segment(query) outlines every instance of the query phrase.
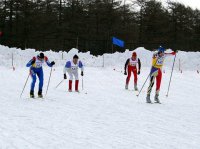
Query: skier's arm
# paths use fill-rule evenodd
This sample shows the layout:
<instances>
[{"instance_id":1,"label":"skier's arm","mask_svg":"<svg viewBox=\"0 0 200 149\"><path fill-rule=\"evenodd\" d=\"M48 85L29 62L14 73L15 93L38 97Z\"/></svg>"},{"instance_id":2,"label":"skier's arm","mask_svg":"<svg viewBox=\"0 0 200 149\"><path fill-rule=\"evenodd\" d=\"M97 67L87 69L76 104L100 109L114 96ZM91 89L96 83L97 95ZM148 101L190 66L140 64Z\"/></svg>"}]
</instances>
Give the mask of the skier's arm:
<instances>
[{"instance_id":1,"label":"skier's arm","mask_svg":"<svg viewBox=\"0 0 200 149\"><path fill-rule=\"evenodd\" d=\"M71 62L69 61L67 62L66 63L66 64L64 68L63 73L66 74L66 73L71 67Z\"/></svg>"},{"instance_id":2,"label":"skier's arm","mask_svg":"<svg viewBox=\"0 0 200 149\"><path fill-rule=\"evenodd\" d=\"M129 61L129 60L128 58L125 64L124 71L125 72L126 72Z\"/></svg>"},{"instance_id":3,"label":"skier's arm","mask_svg":"<svg viewBox=\"0 0 200 149\"><path fill-rule=\"evenodd\" d=\"M26 65L26 67L30 67L31 66L35 63L36 59L34 56Z\"/></svg>"},{"instance_id":4,"label":"skier's arm","mask_svg":"<svg viewBox=\"0 0 200 149\"><path fill-rule=\"evenodd\" d=\"M80 61L79 62L79 68L81 68L81 76L85 75L84 74L83 70L84 71L83 63Z\"/></svg>"},{"instance_id":5,"label":"skier's arm","mask_svg":"<svg viewBox=\"0 0 200 149\"><path fill-rule=\"evenodd\" d=\"M68 68L69 69L68 67L71 67L71 63L67 62L65 66L64 67L63 71L64 75L64 79L68 79L67 78L66 72Z\"/></svg>"},{"instance_id":6,"label":"skier's arm","mask_svg":"<svg viewBox=\"0 0 200 149\"><path fill-rule=\"evenodd\" d=\"M141 68L141 62L139 58L138 59L138 69L139 67L138 71L140 72Z\"/></svg>"},{"instance_id":7,"label":"skier's arm","mask_svg":"<svg viewBox=\"0 0 200 149\"><path fill-rule=\"evenodd\" d=\"M154 53L152 59L152 66L154 67L156 65L157 61L158 53Z\"/></svg>"},{"instance_id":8,"label":"skier's arm","mask_svg":"<svg viewBox=\"0 0 200 149\"><path fill-rule=\"evenodd\" d=\"M80 60L79 62L79 68L81 68L82 73L84 70L83 64Z\"/></svg>"},{"instance_id":9,"label":"skier's arm","mask_svg":"<svg viewBox=\"0 0 200 149\"><path fill-rule=\"evenodd\" d=\"M176 55L176 52L175 51L170 53L165 53L165 56L171 56Z\"/></svg>"},{"instance_id":10,"label":"skier's arm","mask_svg":"<svg viewBox=\"0 0 200 149\"><path fill-rule=\"evenodd\" d=\"M56 64L55 63L53 60L51 63L45 55L45 59L44 57L46 64L50 67L51 67Z\"/></svg>"},{"instance_id":11,"label":"skier's arm","mask_svg":"<svg viewBox=\"0 0 200 149\"><path fill-rule=\"evenodd\" d=\"M64 66L63 73L64 74L66 74L66 70L67 72L66 68L67 70L66 66Z\"/></svg>"}]
</instances>

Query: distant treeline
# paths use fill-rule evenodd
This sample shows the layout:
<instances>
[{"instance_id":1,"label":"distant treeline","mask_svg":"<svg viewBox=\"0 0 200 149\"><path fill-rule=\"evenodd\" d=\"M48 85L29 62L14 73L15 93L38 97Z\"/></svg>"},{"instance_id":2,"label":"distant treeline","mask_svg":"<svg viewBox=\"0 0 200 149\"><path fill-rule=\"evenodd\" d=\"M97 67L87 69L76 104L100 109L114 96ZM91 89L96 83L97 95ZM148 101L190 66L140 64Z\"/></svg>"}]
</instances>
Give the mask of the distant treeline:
<instances>
[{"instance_id":1,"label":"distant treeline","mask_svg":"<svg viewBox=\"0 0 200 149\"><path fill-rule=\"evenodd\" d=\"M141 46L151 50L161 45L167 48L189 51L200 51L200 10L195 10L180 3L168 1L167 6L164 7L161 3L155 0L134 0L126 4L127 3L111 0L90 0L86 3L80 0L0 0L0 30L3 34L0 34L0 44L6 45L12 47L18 47L23 49L28 48L35 48L39 50L47 50L51 49L55 51L62 50L68 50L74 47L78 47L80 51L87 51L89 50L94 54L110 53L112 48L112 43L111 38L114 36L125 41L125 48L132 49ZM114 51L125 51L122 48L114 47Z\"/></svg>"}]
</instances>

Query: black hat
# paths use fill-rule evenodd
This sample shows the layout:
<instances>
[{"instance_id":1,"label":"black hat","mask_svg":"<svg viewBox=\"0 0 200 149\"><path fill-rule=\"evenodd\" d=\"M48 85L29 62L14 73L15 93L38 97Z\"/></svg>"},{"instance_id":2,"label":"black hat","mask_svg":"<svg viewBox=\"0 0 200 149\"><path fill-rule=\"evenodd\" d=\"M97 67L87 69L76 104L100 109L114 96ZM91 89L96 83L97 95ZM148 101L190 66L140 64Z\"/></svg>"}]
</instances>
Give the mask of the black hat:
<instances>
[{"instance_id":1,"label":"black hat","mask_svg":"<svg viewBox=\"0 0 200 149\"><path fill-rule=\"evenodd\" d=\"M39 58L44 59L44 53L40 53L38 56Z\"/></svg>"},{"instance_id":2,"label":"black hat","mask_svg":"<svg viewBox=\"0 0 200 149\"><path fill-rule=\"evenodd\" d=\"M73 59L78 59L80 58L76 55L74 55Z\"/></svg>"}]
</instances>

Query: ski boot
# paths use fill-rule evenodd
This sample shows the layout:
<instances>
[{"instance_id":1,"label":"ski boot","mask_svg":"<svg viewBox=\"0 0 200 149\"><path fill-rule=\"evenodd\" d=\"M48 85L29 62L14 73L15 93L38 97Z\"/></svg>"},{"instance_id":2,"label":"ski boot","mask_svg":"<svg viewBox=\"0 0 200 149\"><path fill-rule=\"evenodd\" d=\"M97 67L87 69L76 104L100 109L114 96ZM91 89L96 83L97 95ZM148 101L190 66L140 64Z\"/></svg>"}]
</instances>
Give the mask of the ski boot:
<instances>
[{"instance_id":1,"label":"ski boot","mask_svg":"<svg viewBox=\"0 0 200 149\"><path fill-rule=\"evenodd\" d=\"M126 90L128 90L128 84L126 84L125 87Z\"/></svg>"},{"instance_id":2,"label":"ski boot","mask_svg":"<svg viewBox=\"0 0 200 149\"><path fill-rule=\"evenodd\" d=\"M134 84L134 87L135 91L139 91L138 90L137 84Z\"/></svg>"},{"instance_id":3,"label":"ski boot","mask_svg":"<svg viewBox=\"0 0 200 149\"><path fill-rule=\"evenodd\" d=\"M39 90L38 93L38 98L43 98L42 91L43 90Z\"/></svg>"},{"instance_id":4,"label":"ski boot","mask_svg":"<svg viewBox=\"0 0 200 149\"><path fill-rule=\"evenodd\" d=\"M34 95L34 91L30 91L30 98L34 98L35 96Z\"/></svg>"},{"instance_id":5,"label":"ski boot","mask_svg":"<svg viewBox=\"0 0 200 149\"><path fill-rule=\"evenodd\" d=\"M152 103L150 97L150 95L147 95L146 100L147 103Z\"/></svg>"},{"instance_id":6,"label":"ski boot","mask_svg":"<svg viewBox=\"0 0 200 149\"><path fill-rule=\"evenodd\" d=\"M160 105L160 101L158 97L160 95L156 94L154 98L155 102L155 103L159 103Z\"/></svg>"}]
</instances>

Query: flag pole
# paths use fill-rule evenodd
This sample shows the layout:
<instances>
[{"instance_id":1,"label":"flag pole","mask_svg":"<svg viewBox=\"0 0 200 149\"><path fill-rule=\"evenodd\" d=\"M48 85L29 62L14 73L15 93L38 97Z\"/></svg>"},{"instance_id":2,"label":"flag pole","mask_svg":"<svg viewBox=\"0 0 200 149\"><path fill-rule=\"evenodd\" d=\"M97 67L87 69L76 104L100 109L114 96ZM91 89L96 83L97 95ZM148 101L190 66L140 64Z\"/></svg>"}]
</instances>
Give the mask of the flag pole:
<instances>
[{"instance_id":1,"label":"flag pole","mask_svg":"<svg viewBox=\"0 0 200 149\"><path fill-rule=\"evenodd\" d=\"M76 43L76 47L78 50L79 39L78 35L77 37Z\"/></svg>"},{"instance_id":2,"label":"flag pole","mask_svg":"<svg viewBox=\"0 0 200 149\"><path fill-rule=\"evenodd\" d=\"M114 48L112 43L112 54L113 52L113 48Z\"/></svg>"}]
</instances>

